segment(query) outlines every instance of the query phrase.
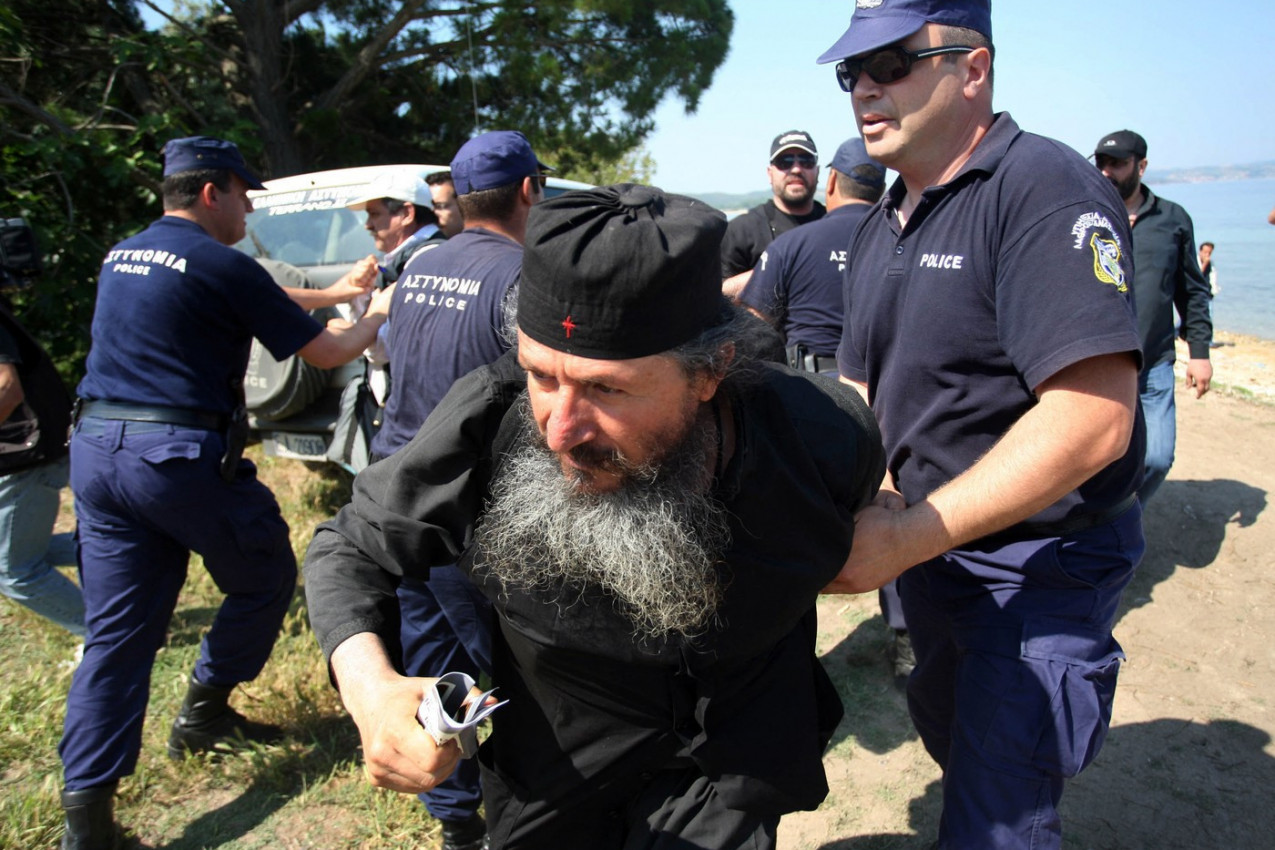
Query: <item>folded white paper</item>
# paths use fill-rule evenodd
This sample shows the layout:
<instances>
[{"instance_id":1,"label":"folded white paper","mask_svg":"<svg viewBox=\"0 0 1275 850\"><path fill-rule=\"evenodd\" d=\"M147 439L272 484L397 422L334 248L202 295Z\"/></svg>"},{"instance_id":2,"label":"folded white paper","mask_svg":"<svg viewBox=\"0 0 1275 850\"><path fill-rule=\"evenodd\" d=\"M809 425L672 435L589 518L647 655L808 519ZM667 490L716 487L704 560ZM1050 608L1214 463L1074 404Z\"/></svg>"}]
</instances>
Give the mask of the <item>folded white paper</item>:
<instances>
[{"instance_id":1,"label":"folded white paper","mask_svg":"<svg viewBox=\"0 0 1275 850\"><path fill-rule=\"evenodd\" d=\"M457 740L464 758L471 758L478 749L477 728L479 723L507 701L487 704L488 697L493 695L495 688L472 699L468 698L476 680L462 672L448 672L438 679L433 687L428 690L417 713L418 720L439 746L451 740Z\"/></svg>"}]
</instances>

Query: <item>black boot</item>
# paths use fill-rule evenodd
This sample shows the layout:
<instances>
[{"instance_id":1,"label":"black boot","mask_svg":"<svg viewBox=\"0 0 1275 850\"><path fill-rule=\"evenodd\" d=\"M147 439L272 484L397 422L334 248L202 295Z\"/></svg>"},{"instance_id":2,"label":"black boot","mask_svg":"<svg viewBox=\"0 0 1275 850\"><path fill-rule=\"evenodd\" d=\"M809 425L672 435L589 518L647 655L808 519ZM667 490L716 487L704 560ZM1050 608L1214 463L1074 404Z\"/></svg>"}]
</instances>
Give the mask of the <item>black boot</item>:
<instances>
[{"instance_id":1,"label":"black boot","mask_svg":"<svg viewBox=\"0 0 1275 850\"><path fill-rule=\"evenodd\" d=\"M443 841L440 850L486 850L489 846L485 822L481 815L475 814L466 819L457 821L447 820L441 820Z\"/></svg>"},{"instance_id":2,"label":"black boot","mask_svg":"<svg viewBox=\"0 0 1275 850\"><path fill-rule=\"evenodd\" d=\"M169 757L179 761L189 753L230 750L244 748L252 743L275 743L283 737L282 730L276 726L249 720L230 707L227 702L233 687L216 687L202 684L192 676L182 707L172 726L167 748Z\"/></svg>"},{"instance_id":3,"label":"black boot","mask_svg":"<svg viewBox=\"0 0 1275 850\"><path fill-rule=\"evenodd\" d=\"M65 813L65 832L60 846L62 850L115 850L117 838L117 832L113 814L113 803L118 782L113 782L103 785L75 791L62 790L61 800Z\"/></svg>"}]
</instances>

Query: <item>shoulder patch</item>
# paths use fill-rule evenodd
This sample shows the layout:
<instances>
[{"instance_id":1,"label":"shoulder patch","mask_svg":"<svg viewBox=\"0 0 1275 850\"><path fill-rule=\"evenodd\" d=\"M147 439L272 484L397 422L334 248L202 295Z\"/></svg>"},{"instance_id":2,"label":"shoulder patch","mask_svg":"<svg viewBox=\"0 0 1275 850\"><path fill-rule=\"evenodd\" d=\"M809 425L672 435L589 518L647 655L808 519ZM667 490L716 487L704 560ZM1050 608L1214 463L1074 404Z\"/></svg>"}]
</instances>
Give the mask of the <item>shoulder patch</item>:
<instances>
[{"instance_id":1,"label":"shoulder patch","mask_svg":"<svg viewBox=\"0 0 1275 850\"><path fill-rule=\"evenodd\" d=\"M1128 291L1125 273L1120 263L1123 251L1119 237L1109 219L1102 212L1089 212L1080 216L1070 230L1074 239L1073 249L1080 250L1089 247L1093 255L1093 267L1095 278L1102 283L1114 285L1119 292L1124 293Z\"/></svg>"}]
</instances>

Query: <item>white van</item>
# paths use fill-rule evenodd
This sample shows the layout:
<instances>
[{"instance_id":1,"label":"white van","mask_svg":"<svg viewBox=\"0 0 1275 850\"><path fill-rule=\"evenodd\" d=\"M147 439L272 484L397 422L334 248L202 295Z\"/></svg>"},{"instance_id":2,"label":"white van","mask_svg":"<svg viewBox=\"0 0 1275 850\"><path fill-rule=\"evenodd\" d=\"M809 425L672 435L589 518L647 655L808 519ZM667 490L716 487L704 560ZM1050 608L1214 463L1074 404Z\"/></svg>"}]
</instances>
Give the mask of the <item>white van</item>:
<instances>
[{"instance_id":1,"label":"white van","mask_svg":"<svg viewBox=\"0 0 1275 850\"><path fill-rule=\"evenodd\" d=\"M368 185L382 172L407 168L425 175L448 169L439 165L388 165L350 168L310 173L265 181L265 189L249 192L255 211L247 217L247 235L235 247L256 258L279 261L299 269L303 275L293 273L286 283L324 288L343 276L357 260L376 252L371 235L364 229L365 214L347 209L345 205L366 192ZM362 358L333 370L320 370L296 357L276 362L255 340L244 384L253 435L261 440L266 454L316 463L334 462L353 472L366 464L366 445L353 421L358 389L366 369ZM574 189L591 188L588 184L549 177L545 192L548 198ZM350 318L344 305L315 313L321 322L335 315Z\"/></svg>"}]
</instances>

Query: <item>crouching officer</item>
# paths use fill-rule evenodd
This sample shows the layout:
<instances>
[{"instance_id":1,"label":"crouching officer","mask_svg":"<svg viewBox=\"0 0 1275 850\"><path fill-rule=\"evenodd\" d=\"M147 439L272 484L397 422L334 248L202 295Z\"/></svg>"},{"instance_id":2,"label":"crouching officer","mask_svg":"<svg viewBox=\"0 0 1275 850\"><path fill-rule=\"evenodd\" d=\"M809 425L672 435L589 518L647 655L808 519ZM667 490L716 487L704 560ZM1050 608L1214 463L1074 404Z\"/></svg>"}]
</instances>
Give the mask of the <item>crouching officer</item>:
<instances>
[{"instance_id":1,"label":"crouching officer","mask_svg":"<svg viewBox=\"0 0 1275 850\"><path fill-rule=\"evenodd\" d=\"M132 773L138 759L151 670L186 576L189 553L198 552L225 599L205 637L167 746L170 757L281 737L280 728L246 719L227 704L233 687L260 674L295 591L296 567L287 525L271 492L257 480L255 465L242 458L242 380L254 336L278 360L295 354L324 369L358 357L384 321L389 297L380 294L357 324L325 329L288 298L258 263L230 247L245 235L250 189L263 189L234 144L205 136L171 140L164 149L163 217L109 251L102 263L89 354L71 444L71 484L75 497L87 631L85 656L70 685L60 754L64 765L66 830L61 847L83 850L112 847L117 837L112 810L117 780Z\"/></svg>"}]
</instances>

